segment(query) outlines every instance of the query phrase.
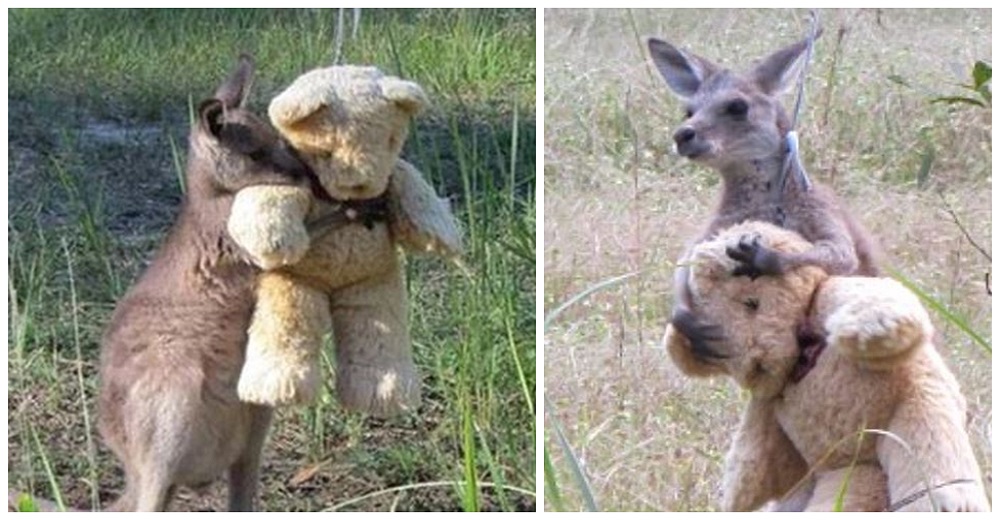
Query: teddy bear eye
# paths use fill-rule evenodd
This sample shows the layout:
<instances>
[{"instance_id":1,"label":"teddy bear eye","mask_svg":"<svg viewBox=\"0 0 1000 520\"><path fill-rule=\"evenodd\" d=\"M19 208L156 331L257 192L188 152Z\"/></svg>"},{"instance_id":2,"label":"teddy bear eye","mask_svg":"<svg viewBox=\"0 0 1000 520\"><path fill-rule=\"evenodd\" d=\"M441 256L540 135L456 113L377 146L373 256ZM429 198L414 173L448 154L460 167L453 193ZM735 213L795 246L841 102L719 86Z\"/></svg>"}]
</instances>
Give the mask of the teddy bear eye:
<instances>
[{"instance_id":1,"label":"teddy bear eye","mask_svg":"<svg viewBox=\"0 0 1000 520\"><path fill-rule=\"evenodd\" d=\"M759 300L755 298L749 298L743 301L743 305L749 310L753 312L759 310Z\"/></svg>"}]
</instances>

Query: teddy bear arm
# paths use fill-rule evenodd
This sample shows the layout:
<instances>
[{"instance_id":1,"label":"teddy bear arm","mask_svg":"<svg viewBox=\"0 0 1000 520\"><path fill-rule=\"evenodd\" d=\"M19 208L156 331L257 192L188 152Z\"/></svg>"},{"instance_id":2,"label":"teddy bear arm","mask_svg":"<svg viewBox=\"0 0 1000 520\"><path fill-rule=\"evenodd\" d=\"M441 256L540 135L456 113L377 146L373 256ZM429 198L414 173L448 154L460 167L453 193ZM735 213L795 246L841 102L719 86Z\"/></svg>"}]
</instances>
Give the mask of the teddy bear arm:
<instances>
[{"instance_id":1,"label":"teddy bear arm","mask_svg":"<svg viewBox=\"0 0 1000 520\"><path fill-rule=\"evenodd\" d=\"M406 248L412 251L434 253L448 257L459 256L462 251L462 239L457 222L446 200L439 198L434 190L417 169L405 161L399 159L390 178L389 191L392 209L392 228L395 239Z\"/></svg>"},{"instance_id":2,"label":"teddy bear arm","mask_svg":"<svg viewBox=\"0 0 1000 520\"><path fill-rule=\"evenodd\" d=\"M958 392L957 383L939 380L923 382L934 389L932 393L919 388L909 393L898 405L887 429L893 436L880 436L877 442L877 456L887 475L890 501L895 511L932 511L935 507L943 511L989 511L990 507L981 480L981 470L977 462L964 426L965 416L965 400ZM947 370L936 354L928 361L938 365L938 370Z\"/></svg>"},{"instance_id":3,"label":"teddy bear arm","mask_svg":"<svg viewBox=\"0 0 1000 520\"><path fill-rule=\"evenodd\" d=\"M920 346L930 340L933 331L929 316L916 295L894 280L886 278L848 277L832 277L821 285L816 298L817 315L828 333L827 343L843 355L860 363L864 368L872 370L885 370L898 366L907 360Z\"/></svg>"},{"instance_id":4,"label":"teddy bear arm","mask_svg":"<svg viewBox=\"0 0 1000 520\"><path fill-rule=\"evenodd\" d=\"M753 511L764 505L767 501L781 498L803 480L807 473L807 465L780 427L774 412L773 403L768 400L752 399L744 413L740 426L727 455L723 480L723 509L727 511Z\"/></svg>"},{"instance_id":5,"label":"teddy bear arm","mask_svg":"<svg viewBox=\"0 0 1000 520\"><path fill-rule=\"evenodd\" d=\"M305 218L312 205L312 194L308 188L297 186L261 185L244 188L235 195L227 223L227 229L231 237L248 255L253 262L264 269L271 269L298 262L308 249L310 241L305 225Z\"/></svg>"}]
</instances>

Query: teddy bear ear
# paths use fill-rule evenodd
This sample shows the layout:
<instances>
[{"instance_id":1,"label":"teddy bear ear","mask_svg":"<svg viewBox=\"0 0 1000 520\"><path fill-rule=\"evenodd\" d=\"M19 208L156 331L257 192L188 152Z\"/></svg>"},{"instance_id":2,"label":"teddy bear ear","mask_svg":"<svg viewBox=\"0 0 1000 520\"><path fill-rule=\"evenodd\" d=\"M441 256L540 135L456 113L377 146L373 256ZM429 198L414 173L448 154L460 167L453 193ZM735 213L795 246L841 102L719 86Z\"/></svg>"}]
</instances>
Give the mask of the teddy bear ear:
<instances>
[{"instance_id":1,"label":"teddy bear ear","mask_svg":"<svg viewBox=\"0 0 1000 520\"><path fill-rule=\"evenodd\" d=\"M294 91L285 91L273 99L268 108L268 115L274 125L281 129L288 129L302 122L328 106L324 98L317 96L304 96Z\"/></svg>"},{"instance_id":2,"label":"teddy bear ear","mask_svg":"<svg viewBox=\"0 0 1000 520\"><path fill-rule=\"evenodd\" d=\"M409 115L415 115L423 110L429 103L426 95L421 87L415 83L395 78L389 77L381 80L380 84L384 96L395 103Z\"/></svg>"}]
</instances>

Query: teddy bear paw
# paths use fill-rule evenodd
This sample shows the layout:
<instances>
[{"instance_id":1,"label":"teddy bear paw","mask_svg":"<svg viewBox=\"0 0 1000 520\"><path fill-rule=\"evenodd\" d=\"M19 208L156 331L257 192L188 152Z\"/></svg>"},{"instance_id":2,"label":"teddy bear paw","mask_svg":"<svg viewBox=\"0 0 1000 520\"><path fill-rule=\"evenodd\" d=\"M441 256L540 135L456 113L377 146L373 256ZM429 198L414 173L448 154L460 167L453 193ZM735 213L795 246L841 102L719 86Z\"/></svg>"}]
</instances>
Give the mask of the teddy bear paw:
<instances>
[{"instance_id":1,"label":"teddy bear paw","mask_svg":"<svg viewBox=\"0 0 1000 520\"><path fill-rule=\"evenodd\" d=\"M248 252L258 266L264 269L273 269L299 262L305 255L309 248L310 242L308 234L304 226L296 226L282 234L275 234L261 238L259 247L248 248Z\"/></svg>"},{"instance_id":2,"label":"teddy bear paw","mask_svg":"<svg viewBox=\"0 0 1000 520\"><path fill-rule=\"evenodd\" d=\"M314 400L320 386L318 367L311 363L290 365L273 359L263 362L255 363L248 359L241 372L237 387L237 393L241 401L270 406L282 406L308 404Z\"/></svg>"},{"instance_id":3,"label":"teddy bear paw","mask_svg":"<svg viewBox=\"0 0 1000 520\"><path fill-rule=\"evenodd\" d=\"M367 413L377 417L387 417L415 409L420 403L420 382L412 365L405 363L398 367L373 367L356 364L338 367L336 387L340 404L349 410Z\"/></svg>"},{"instance_id":4,"label":"teddy bear paw","mask_svg":"<svg viewBox=\"0 0 1000 520\"><path fill-rule=\"evenodd\" d=\"M855 297L839 308L826 320L825 329L830 332L828 343L835 346L844 354L856 359L875 363L875 368L881 360L889 365L901 355L910 353L916 347L928 341L932 333L929 317L915 296L891 279L858 279L867 285L864 297ZM874 283L880 283L882 287L874 288L870 286Z\"/></svg>"},{"instance_id":5,"label":"teddy bear paw","mask_svg":"<svg viewBox=\"0 0 1000 520\"><path fill-rule=\"evenodd\" d=\"M869 321L861 326L854 328L834 328L835 332L830 339L831 344L836 345L840 352L854 359L872 362L884 361L888 362L900 355L905 354L924 342L928 337L923 325L919 321L903 316L880 316L878 320Z\"/></svg>"}]
</instances>

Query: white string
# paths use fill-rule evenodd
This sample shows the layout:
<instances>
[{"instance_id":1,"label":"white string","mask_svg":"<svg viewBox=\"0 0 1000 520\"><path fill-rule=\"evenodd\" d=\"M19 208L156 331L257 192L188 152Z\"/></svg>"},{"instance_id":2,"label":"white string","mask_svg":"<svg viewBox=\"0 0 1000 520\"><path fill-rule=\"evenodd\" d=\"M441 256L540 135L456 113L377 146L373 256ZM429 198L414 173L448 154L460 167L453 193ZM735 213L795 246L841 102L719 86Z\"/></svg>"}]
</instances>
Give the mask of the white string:
<instances>
[{"instance_id":1,"label":"white string","mask_svg":"<svg viewBox=\"0 0 1000 520\"><path fill-rule=\"evenodd\" d=\"M785 160L780 192L783 192L785 182L789 170L793 172L802 189L809 191L812 185L801 159L796 128L804 96L805 81L819 24L819 13L815 10L810 10L811 25L810 30L806 43L806 51L805 60L801 69L797 87L797 97L793 110L791 127L786 136L786 146L788 151Z\"/></svg>"}]
</instances>

